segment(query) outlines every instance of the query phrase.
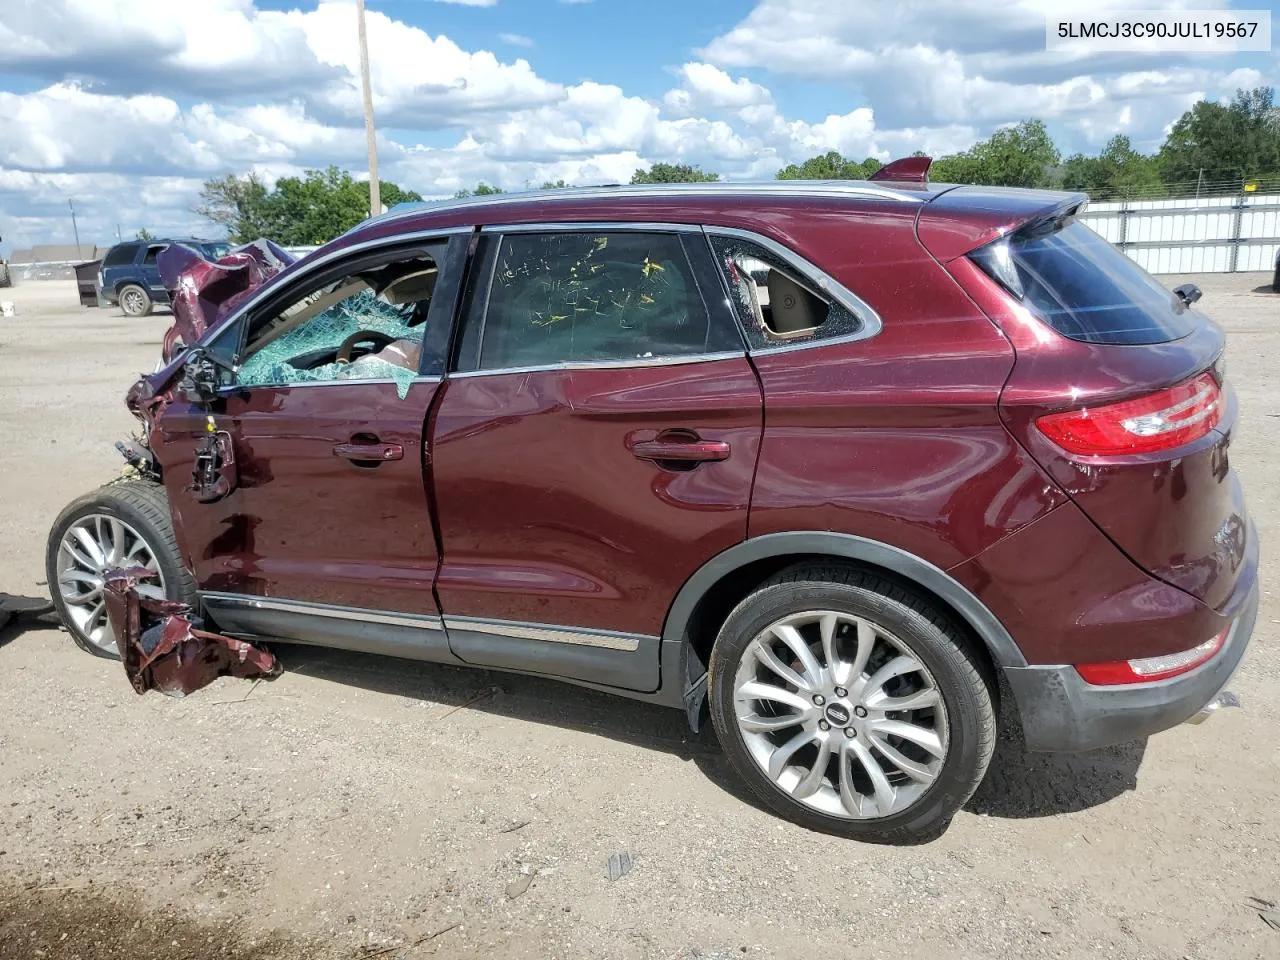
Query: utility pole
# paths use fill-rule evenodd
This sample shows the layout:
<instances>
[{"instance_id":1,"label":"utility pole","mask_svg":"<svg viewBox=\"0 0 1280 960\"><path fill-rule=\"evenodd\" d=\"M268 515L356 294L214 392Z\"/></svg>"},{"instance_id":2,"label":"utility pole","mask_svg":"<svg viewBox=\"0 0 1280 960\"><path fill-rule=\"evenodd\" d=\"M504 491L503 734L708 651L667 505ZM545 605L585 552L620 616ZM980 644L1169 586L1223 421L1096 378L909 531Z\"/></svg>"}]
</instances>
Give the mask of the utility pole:
<instances>
[{"instance_id":1,"label":"utility pole","mask_svg":"<svg viewBox=\"0 0 1280 960\"><path fill-rule=\"evenodd\" d=\"M369 160L370 182L370 216L378 216L382 211L377 156L375 123L374 119L370 69L366 29L365 0L356 0L363 92L364 110Z\"/></svg>"},{"instance_id":2,"label":"utility pole","mask_svg":"<svg viewBox=\"0 0 1280 960\"><path fill-rule=\"evenodd\" d=\"M73 199L69 199L68 203L70 208L73 225L73 230L77 250L76 254L78 258L80 254L79 250L80 242Z\"/></svg>"}]
</instances>

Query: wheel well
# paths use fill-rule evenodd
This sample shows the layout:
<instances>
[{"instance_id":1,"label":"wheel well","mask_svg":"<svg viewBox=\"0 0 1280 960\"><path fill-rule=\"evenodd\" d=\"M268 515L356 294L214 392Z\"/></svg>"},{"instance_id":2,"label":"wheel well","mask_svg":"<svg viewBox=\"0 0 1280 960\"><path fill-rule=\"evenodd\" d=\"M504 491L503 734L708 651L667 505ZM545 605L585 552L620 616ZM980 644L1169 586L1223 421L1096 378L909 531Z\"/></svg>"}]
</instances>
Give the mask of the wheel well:
<instances>
[{"instance_id":1,"label":"wheel well","mask_svg":"<svg viewBox=\"0 0 1280 960\"><path fill-rule=\"evenodd\" d=\"M925 598L951 619L976 657L992 692L995 697L1001 674L987 645L972 626L955 608L939 595L911 579L879 565L842 556L826 554L788 554L764 558L734 569L719 580L702 596L690 617L687 634L694 650L704 665L709 663L711 650L722 624L736 606L766 581L784 569L804 563L815 562L840 565L875 574Z\"/></svg>"}]
</instances>

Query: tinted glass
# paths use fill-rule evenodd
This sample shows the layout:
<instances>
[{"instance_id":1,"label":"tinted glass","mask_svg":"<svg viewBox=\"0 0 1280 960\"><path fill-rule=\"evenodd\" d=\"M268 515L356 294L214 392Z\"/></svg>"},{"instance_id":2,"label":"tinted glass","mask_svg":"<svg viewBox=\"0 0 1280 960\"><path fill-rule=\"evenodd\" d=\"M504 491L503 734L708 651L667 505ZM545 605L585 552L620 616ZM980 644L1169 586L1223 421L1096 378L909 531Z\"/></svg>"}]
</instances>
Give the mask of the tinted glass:
<instances>
[{"instance_id":1,"label":"tinted glass","mask_svg":"<svg viewBox=\"0 0 1280 960\"><path fill-rule=\"evenodd\" d=\"M167 245L156 245L149 248L144 259L144 264L150 265L155 264L160 253L167 248Z\"/></svg>"},{"instance_id":2,"label":"tinted glass","mask_svg":"<svg viewBox=\"0 0 1280 960\"><path fill-rule=\"evenodd\" d=\"M103 264L106 267L126 265L133 263L138 250L139 244L122 244L112 248L104 259Z\"/></svg>"},{"instance_id":3,"label":"tinted glass","mask_svg":"<svg viewBox=\"0 0 1280 960\"><path fill-rule=\"evenodd\" d=\"M1016 233L1007 240L985 247L971 255L985 270L1063 336L1080 341L1109 344L1145 344L1167 342L1188 335L1194 328L1194 317L1174 295L1129 258L1081 222L1059 221Z\"/></svg>"},{"instance_id":4,"label":"tinted glass","mask_svg":"<svg viewBox=\"0 0 1280 960\"><path fill-rule=\"evenodd\" d=\"M678 235L623 232L609 233L574 232L503 235L491 263L492 276L482 322L479 369L553 365L568 362L621 361L704 354L728 348L712 330L707 312Z\"/></svg>"},{"instance_id":5,"label":"tinted glass","mask_svg":"<svg viewBox=\"0 0 1280 960\"><path fill-rule=\"evenodd\" d=\"M201 247L205 257L211 260L217 260L224 256L229 252L230 248L228 244L206 244Z\"/></svg>"},{"instance_id":6,"label":"tinted glass","mask_svg":"<svg viewBox=\"0 0 1280 960\"><path fill-rule=\"evenodd\" d=\"M779 256L757 244L735 237L711 236L711 243L727 283L734 306L752 349L796 343L806 343L860 332L864 326L861 319L840 304L818 293L817 284Z\"/></svg>"}]
</instances>

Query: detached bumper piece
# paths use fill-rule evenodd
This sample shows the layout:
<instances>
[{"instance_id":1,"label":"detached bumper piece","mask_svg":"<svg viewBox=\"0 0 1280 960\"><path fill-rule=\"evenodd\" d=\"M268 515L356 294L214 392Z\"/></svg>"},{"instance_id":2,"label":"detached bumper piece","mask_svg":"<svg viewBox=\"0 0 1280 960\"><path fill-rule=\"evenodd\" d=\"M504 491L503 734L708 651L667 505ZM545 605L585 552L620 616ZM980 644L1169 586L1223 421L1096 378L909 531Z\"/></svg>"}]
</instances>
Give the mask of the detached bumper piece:
<instances>
[{"instance_id":1,"label":"detached bumper piece","mask_svg":"<svg viewBox=\"0 0 1280 960\"><path fill-rule=\"evenodd\" d=\"M126 673L138 695L152 689L176 698L185 697L223 676L242 678L274 678L283 671L279 661L268 651L239 640L202 630L188 605L162 598L154 584L155 572L141 568L110 570L104 578L104 596L107 612Z\"/></svg>"}]
</instances>

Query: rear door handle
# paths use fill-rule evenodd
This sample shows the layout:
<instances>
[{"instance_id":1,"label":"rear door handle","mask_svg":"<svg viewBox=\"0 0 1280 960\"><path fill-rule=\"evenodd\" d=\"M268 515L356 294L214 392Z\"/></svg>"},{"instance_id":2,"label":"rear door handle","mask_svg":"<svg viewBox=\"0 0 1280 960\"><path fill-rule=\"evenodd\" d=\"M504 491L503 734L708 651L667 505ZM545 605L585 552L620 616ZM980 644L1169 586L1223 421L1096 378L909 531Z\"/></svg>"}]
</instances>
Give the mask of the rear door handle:
<instances>
[{"instance_id":1,"label":"rear door handle","mask_svg":"<svg viewBox=\"0 0 1280 960\"><path fill-rule=\"evenodd\" d=\"M345 443L334 446L333 451L336 456L353 461L366 462L376 462L397 461L403 459L403 449L401 445L386 443Z\"/></svg>"},{"instance_id":2,"label":"rear door handle","mask_svg":"<svg viewBox=\"0 0 1280 960\"><path fill-rule=\"evenodd\" d=\"M633 443L631 447L633 455L640 459L658 462L672 462L691 463L724 461L729 458L732 449L728 442L703 440L695 436L669 435L661 435L653 440Z\"/></svg>"}]
</instances>

